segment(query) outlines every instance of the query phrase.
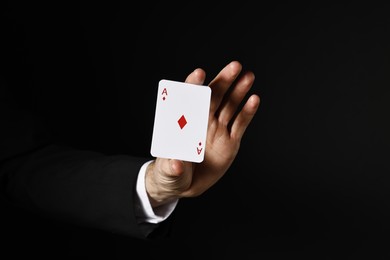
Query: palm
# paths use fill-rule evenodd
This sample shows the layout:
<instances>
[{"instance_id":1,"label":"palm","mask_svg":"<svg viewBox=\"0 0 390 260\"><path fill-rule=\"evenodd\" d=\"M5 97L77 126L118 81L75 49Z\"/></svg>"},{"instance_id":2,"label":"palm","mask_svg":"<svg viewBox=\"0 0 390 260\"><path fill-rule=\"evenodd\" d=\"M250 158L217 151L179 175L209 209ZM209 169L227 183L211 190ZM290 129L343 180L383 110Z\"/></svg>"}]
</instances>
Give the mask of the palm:
<instances>
[{"instance_id":1,"label":"palm","mask_svg":"<svg viewBox=\"0 0 390 260\"><path fill-rule=\"evenodd\" d=\"M254 76L251 72L240 74L242 68L240 63L236 62L232 62L227 66L213 79L209 85L212 91L205 157L203 162L195 165L192 180L191 188L183 195L192 196L199 195L209 188L223 176L234 160L239 150L241 139L246 129L254 115L258 107L260 101L257 95L252 95L246 102L241 111L237 111L238 107L253 84ZM202 84L204 79L204 75L197 78L191 74L185 81L195 83Z\"/></svg>"}]
</instances>

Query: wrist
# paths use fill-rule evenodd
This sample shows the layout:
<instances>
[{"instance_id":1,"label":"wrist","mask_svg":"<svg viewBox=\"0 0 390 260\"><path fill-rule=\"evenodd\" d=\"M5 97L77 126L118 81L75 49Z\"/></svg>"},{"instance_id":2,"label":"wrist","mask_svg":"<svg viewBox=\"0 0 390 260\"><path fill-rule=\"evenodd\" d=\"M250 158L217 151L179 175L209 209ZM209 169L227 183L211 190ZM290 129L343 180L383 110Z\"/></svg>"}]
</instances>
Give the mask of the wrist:
<instances>
[{"instance_id":1,"label":"wrist","mask_svg":"<svg viewBox=\"0 0 390 260\"><path fill-rule=\"evenodd\" d=\"M146 192L148 196L150 203L153 208L169 203L177 199L177 198L168 193L161 189L160 185L156 182L155 169L155 160L148 165L148 166L146 170L145 179L145 184Z\"/></svg>"}]
</instances>

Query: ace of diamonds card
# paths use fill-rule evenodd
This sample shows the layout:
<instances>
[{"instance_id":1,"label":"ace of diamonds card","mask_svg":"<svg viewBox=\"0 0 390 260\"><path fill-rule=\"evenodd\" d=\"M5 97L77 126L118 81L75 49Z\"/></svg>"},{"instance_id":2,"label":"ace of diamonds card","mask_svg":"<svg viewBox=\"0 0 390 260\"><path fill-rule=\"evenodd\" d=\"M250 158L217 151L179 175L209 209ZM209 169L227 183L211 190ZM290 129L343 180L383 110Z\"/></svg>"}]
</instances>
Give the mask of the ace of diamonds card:
<instances>
[{"instance_id":1,"label":"ace of diamonds card","mask_svg":"<svg viewBox=\"0 0 390 260\"><path fill-rule=\"evenodd\" d=\"M183 160L193 162L202 162L204 158L210 105L211 94L211 90L208 86L192 84L164 79L159 81L153 130L151 149L151 156L158 157Z\"/></svg>"}]
</instances>

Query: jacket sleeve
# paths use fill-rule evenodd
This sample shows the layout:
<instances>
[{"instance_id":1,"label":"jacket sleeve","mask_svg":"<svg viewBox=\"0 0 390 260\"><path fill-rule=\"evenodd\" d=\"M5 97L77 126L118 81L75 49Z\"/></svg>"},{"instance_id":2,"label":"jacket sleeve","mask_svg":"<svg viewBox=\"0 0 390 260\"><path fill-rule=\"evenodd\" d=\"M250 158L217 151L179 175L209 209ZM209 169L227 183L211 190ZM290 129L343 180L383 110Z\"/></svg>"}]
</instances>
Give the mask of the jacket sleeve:
<instances>
[{"instance_id":1,"label":"jacket sleeve","mask_svg":"<svg viewBox=\"0 0 390 260\"><path fill-rule=\"evenodd\" d=\"M3 162L1 169L1 177L2 193L5 200L16 206L37 214L87 227L100 229L115 233L144 238L158 225L152 224L137 224L134 204L136 199L135 192L135 187L138 171L145 160L139 158L135 158L125 155L105 155L91 151L79 151L68 148L53 145L49 145L32 152L14 157L10 160Z\"/></svg>"},{"instance_id":2,"label":"jacket sleeve","mask_svg":"<svg viewBox=\"0 0 390 260\"><path fill-rule=\"evenodd\" d=\"M25 111L7 107L1 102L0 113L0 121L1 125L0 136L0 190L2 200L15 206L43 216L87 227L95 228L139 238L146 238L160 225L154 224L138 224L135 216L136 186L137 178L141 165L151 158L142 158L125 155L106 155L95 151L79 150L54 144L37 117Z\"/></svg>"}]
</instances>

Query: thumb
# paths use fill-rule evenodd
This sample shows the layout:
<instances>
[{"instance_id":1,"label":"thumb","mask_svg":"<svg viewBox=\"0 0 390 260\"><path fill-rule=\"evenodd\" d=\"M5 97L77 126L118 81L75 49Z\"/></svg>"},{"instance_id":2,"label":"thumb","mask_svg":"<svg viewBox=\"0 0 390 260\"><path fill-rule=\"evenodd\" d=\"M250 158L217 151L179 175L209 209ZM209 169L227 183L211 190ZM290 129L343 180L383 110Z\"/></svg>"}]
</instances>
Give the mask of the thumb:
<instances>
[{"instance_id":1,"label":"thumb","mask_svg":"<svg viewBox=\"0 0 390 260\"><path fill-rule=\"evenodd\" d=\"M170 169L169 173L171 173L168 175L175 176L179 176L183 174L184 172L185 167L184 166L184 162L180 160L172 159L170 159L169 162Z\"/></svg>"},{"instance_id":2,"label":"thumb","mask_svg":"<svg viewBox=\"0 0 390 260\"><path fill-rule=\"evenodd\" d=\"M184 162L180 160L175 159L171 159L157 158L157 165L160 165L160 172L167 176L168 177L177 177L183 174L184 172L185 167L184 166Z\"/></svg>"}]
</instances>

